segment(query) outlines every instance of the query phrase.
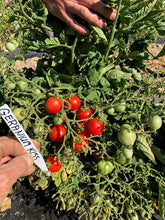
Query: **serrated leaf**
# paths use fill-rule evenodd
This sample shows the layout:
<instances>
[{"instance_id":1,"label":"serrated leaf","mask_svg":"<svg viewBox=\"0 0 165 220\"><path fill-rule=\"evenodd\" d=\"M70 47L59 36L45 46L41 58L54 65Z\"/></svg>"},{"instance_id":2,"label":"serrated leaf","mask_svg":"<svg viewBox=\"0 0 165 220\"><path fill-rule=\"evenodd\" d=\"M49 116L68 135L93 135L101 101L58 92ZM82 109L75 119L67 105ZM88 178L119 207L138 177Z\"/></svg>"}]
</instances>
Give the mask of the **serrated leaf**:
<instances>
[{"instance_id":1,"label":"serrated leaf","mask_svg":"<svg viewBox=\"0 0 165 220\"><path fill-rule=\"evenodd\" d=\"M93 25L91 25L91 26L93 30L98 36L100 38L106 42L107 42L107 39L102 29L100 29L100 28Z\"/></svg>"},{"instance_id":2,"label":"serrated leaf","mask_svg":"<svg viewBox=\"0 0 165 220\"><path fill-rule=\"evenodd\" d=\"M138 135L137 139L136 140L136 145L149 159L155 164L157 164L155 158L155 157L150 147L148 141L147 143L146 137L142 135Z\"/></svg>"},{"instance_id":3,"label":"serrated leaf","mask_svg":"<svg viewBox=\"0 0 165 220\"><path fill-rule=\"evenodd\" d=\"M59 39L56 37L53 37L45 39L45 43L48 45L56 45L60 44Z\"/></svg>"}]
</instances>

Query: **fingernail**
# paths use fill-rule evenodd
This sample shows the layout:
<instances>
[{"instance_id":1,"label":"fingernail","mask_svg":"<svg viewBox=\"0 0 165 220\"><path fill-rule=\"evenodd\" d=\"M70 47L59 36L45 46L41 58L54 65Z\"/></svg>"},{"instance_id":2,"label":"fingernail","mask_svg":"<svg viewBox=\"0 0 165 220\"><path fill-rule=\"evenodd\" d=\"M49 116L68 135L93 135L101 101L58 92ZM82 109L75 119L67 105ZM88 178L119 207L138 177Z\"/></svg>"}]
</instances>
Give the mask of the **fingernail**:
<instances>
[{"instance_id":1,"label":"fingernail","mask_svg":"<svg viewBox=\"0 0 165 220\"><path fill-rule=\"evenodd\" d=\"M107 24L104 20L102 23L102 28L106 28L107 26Z\"/></svg>"},{"instance_id":2,"label":"fingernail","mask_svg":"<svg viewBox=\"0 0 165 220\"><path fill-rule=\"evenodd\" d=\"M113 11L111 15L111 19L114 20L115 20L116 16L116 11Z\"/></svg>"},{"instance_id":3,"label":"fingernail","mask_svg":"<svg viewBox=\"0 0 165 220\"><path fill-rule=\"evenodd\" d=\"M30 154L26 154L23 156L27 163L29 168L31 168L33 164L34 160L33 156L30 155Z\"/></svg>"}]
</instances>

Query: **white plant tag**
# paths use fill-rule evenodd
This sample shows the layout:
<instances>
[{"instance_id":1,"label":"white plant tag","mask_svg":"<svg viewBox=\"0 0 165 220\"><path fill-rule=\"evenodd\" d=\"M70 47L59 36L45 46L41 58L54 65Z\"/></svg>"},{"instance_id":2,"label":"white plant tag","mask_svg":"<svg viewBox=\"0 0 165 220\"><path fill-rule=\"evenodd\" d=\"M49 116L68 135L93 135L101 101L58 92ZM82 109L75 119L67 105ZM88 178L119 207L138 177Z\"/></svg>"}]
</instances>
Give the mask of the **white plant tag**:
<instances>
[{"instance_id":1,"label":"white plant tag","mask_svg":"<svg viewBox=\"0 0 165 220\"><path fill-rule=\"evenodd\" d=\"M0 107L0 114L6 123L18 140L22 145L27 152L28 154L32 155L34 159L34 163L42 170L46 172L50 177L50 174L46 166L45 162L43 158L31 140L28 135L23 128L19 122L16 118L7 104L4 104L4 105Z\"/></svg>"}]
</instances>

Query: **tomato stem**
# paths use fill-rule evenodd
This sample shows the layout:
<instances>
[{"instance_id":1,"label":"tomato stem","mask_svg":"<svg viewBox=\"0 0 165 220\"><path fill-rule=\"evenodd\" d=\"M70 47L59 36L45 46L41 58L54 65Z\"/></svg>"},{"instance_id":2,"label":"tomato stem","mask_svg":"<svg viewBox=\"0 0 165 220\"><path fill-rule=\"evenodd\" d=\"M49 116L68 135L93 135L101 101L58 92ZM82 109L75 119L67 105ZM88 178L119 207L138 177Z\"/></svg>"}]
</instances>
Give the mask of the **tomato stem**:
<instances>
[{"instance_id":1,"label":"tomato stem","mask_svg":"<svg viewBox=\"0 0 165 220\"><path fill-rule=\"evenodd\" d=\"M117 30L116 27L117 22L119 15L120 10L121 8L122 0L119 1L119 2L117 11L115 20L112 27L112 31L111 31L109 43L105 54L105 60L106 62L108 57L111 47L112 49L114 38L114 36Z\"/></svg>"}]
</instances>

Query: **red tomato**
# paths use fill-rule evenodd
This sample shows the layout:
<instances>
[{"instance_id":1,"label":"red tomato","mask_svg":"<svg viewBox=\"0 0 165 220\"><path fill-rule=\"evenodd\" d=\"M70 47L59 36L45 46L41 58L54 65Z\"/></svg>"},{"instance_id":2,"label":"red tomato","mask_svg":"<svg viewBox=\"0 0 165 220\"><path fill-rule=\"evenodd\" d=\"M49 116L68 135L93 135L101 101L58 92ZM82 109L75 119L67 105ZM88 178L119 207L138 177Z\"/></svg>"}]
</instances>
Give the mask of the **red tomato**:
<instances>
[{"instance_id":1,"label":"red tomato","mask_svg":"<svg viewBox=\"0 0 165 220\"><path fill-rule=\"evenodd\" d=\"M89 119L87 123L86 127L88 134L94 136L94 135L98 135L102 133L103 133L104 129L104 125L103 122L99 121L96 119Z\"/></svg>"},{"instance_id":2,"label":"red tomato","mask_svg":"<svg viewBox=\"0 0 165 220\"><path fill-rule=\"evenodd\" d=\"M81 104L81 101L79 97L75 95L71 96L73 97L67 98L66 97L66 102L63 104L68 107L69 107L71 111L73 111L79 108Z\"/></svg>"},{"instance_id":3,"label":"red tomato","mask_svg":"<svg viewBox=\"0 0 165 220\"><path fill-rule=\"evenodd\" d=\"M76 151L80 153L84 153L82 152L86 151L87 147L86 148L85 142L88 146L89 145L89 141L86 139L85 138L86 136L82 134L79 134L79 136L76 136L76 139L79 141L73 144L73 145ZM80 138L79 137L83 138L83 142Z\"/></svg>"},{"instance_id":4,"label":"red tomato","mask_svg":"<svg viewBox=\"0 0 165 220\"><path fill-rule=\"evenodd\" d=\"M46 108L47 112L52 114L56 113L60 111L62 107L62 101L60 99L56 99L58 98L51 96L53 97L48 98L46 102Z\"/></svg>"},{"instance_id":5,"label":"red tomato","mask_svg":"<svg viewBox=\"0 0 165 220\"><path fill-rule=\"evenodd\" d=\"M54 125L51 130L49 134L50 139L53 141L57 143L62 142L66 133L66 129L63 125L59 124L61 125Z\"/></svg>"},{"instance_id":6,"label":"red tomato","mask_svg":"<svg viewBox=\"0 0 165 220\"><path fill-rule=\"evenodd\" d=\"M47 157L47 160L50 164L48 168L48 170L52 172L56 172L60 170L62 167L62 160L58 161L60 160L55 160L55 156L53 155L51 155Z\"/></svg>"},{"instance_id":7,"label":"red tomato","mask_svg":"<svg viewBox=\"0 0 165 220\"><path fill-rule=\"evenodd\" d=\"M93 113L92 109L85 106L83 106L79 108L77 114L77 119L80 120L86 119L91 117Z\"/></svg>"}]
</instances>

